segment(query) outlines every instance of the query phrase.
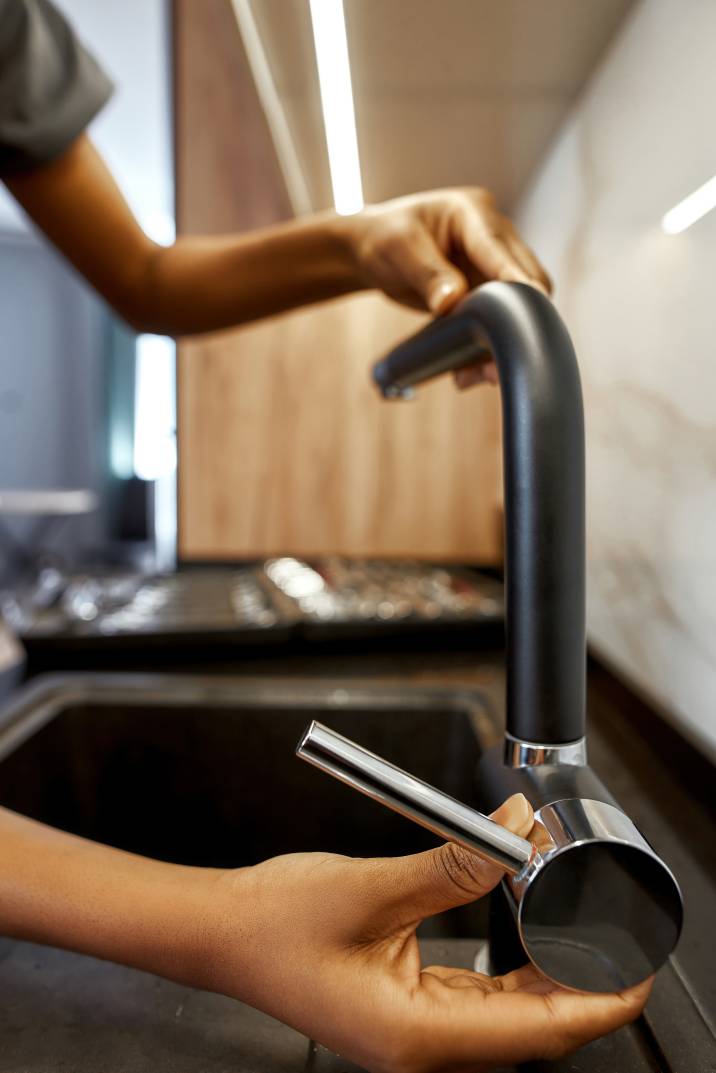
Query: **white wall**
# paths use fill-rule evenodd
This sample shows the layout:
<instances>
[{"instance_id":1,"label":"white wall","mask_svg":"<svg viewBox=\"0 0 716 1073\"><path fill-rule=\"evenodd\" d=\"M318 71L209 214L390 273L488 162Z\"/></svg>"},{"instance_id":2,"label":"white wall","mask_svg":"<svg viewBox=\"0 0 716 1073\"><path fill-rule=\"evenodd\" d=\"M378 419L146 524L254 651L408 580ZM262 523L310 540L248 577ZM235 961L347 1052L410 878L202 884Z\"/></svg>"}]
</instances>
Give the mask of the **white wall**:
<instances>
[{"instance_id":1,"label":"white wall","mask_svg":"<svg viewBox=\"0 0 716 1073\"><path fill-rule=\"evenodd\" d=\"M518 209L518 223L556 277L556 301L574 337L583 377L587 418L588 622L592 645L675 716L687 732L716 755L716 211L679 236L666 236L659 226L664 212L716 173L716 4L711 0L642 0L587 88Z\"/></svg>"}]
</instances>

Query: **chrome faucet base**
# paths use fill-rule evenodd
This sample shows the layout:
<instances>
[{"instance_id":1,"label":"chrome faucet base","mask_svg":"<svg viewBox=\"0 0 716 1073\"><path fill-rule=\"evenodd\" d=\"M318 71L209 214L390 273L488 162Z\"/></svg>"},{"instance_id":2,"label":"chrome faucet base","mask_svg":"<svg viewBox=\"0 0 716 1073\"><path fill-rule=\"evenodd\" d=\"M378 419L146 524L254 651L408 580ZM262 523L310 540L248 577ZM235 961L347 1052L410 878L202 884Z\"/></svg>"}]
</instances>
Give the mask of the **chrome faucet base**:
<instances>
[{"instance_id":1,"label":"chrome faucet base","mask_svg":"<svg viewBox=\"0 0 716 1073\"><path fill-rule=\"evenodd\" d=\"M510 768L523 768L541 765L572 766L585 766L587 762L587 749L585 737L565 744L542 744L520 740L506 732L504 747L504 763Z\"/></svg>"},{"instance_id":2,"label":"chrome faucet base","mask_svg":"<svg viewBox=\"0 0 716 1073\"><path fill-rule=\"evenodd\" d=\"M534 837L540 852L523 872L503 881L514 911L522 946L543 974L559 985L583 991L603 992L627 989L648 977L662 965L678 941L683 915L681 895L673 874L654 852L627 815L616 806L601 800L572 799L553 802L536 811Z\"/></svg>"}]
</instances>

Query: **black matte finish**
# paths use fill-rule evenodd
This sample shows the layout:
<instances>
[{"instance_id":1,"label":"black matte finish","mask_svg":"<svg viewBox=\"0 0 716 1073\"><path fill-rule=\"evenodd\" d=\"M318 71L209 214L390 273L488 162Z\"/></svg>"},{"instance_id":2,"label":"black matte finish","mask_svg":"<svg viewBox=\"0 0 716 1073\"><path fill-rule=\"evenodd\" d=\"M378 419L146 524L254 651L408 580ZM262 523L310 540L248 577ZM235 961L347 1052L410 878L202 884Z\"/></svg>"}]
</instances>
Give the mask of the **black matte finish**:
<instances>
[{"instance_id":1,"label":"black matte finish","mask_svg":"<svg viewBox=\"0 0 716 1073\"><path fill-rule=\"evenodd\" d=\"M375 381L388 396L446 371L469 364L488 345L497 362L502 394L505 476L507 618L507 731L521 740L558 745L584 736L585 678L585 572L584 423L580 380L575 354L567 331L552 302L533 287L521 284L489 283L471 293L448 315L398 347L374 368Z\"/></svg>"}]
</instances>

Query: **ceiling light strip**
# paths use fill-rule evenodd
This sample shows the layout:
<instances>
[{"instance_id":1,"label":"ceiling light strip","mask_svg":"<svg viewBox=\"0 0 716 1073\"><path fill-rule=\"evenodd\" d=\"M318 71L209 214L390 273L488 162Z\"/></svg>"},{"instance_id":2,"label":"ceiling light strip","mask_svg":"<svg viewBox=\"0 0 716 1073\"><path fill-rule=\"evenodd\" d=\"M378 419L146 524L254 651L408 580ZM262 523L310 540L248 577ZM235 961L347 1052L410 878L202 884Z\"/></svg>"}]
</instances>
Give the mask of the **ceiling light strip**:
<instances>
[{"instance_id":1,"label":"ceiling light strip","mask_svg":"<svg viewBox=\"0 0 716 1073\"><path fill-rule=\"evenodd\" d=\"M310 0L310 6L322 106L335 208L340 215L349 215L359 211L364 206L350 69L343 4L343 0Z\"/></svg>"},{"instance_id":2,"label":"ceiling light strip","mask_svg":"<svg viewBox=\"0 0 716 1073\"><path fill-rule=\"evenodd\" d=\"M232 0L232 5L258 95L265 115L293 211L297 215L304 215L314 210L305 176L287 120L284 107L277 90L249 0Z\"/></svg>"},{"instance_id":3,"label":"ceiling light strip","mask_svg":"<svg viewBox=\"0 0 716 1073\"><path fill-rule=\"evenodd\" d=\"M716 176L714 176L664 215L662 219L662 229L669 234L676 234L681 233L716 207Z\"/></svg>"}]
</instances>

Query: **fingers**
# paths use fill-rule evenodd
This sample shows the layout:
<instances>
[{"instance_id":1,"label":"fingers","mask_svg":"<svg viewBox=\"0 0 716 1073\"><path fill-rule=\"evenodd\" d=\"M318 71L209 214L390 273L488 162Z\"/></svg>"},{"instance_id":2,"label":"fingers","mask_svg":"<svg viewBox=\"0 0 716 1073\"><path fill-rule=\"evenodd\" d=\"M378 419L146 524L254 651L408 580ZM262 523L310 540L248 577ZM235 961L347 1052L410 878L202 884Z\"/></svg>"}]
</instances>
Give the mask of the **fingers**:
<instances>
[{"instance_id":1,"label":"fingers","mask_svg":"<svg viewBox=\"0 0 716 1073\"><path fill-rule=\"evenodd\" d=\"M499 990L499 987L491 977L466 969L458 969L446 966L432 965L421 970L421 980L425 983L424 977L429 975L438 979L447 987L458 989L467 988L476 988L484 992Z\"/></svg>"},{"instance_id":2,"label":"fingers","mask_svg":"<svg viewBox=\"0 0 716 1073\"><path fill-rule=\"evenodd\" d=\"M499 213L489 192L478 188L438 191L401 198L357 215L351 241L361 266L362 277L370 285L379 287L396 300L412 305L419 304L438 316L450 310L469 287L488 280L516 281L530 284L549 294L552 284L539 260L518 234L510 220Z\"/></svg>"},{"instance_id":3,"label":"fingers","mask_svg":"<svg viewBox=\"0 0 716 1073\"><path fill-rule=\"evenodd\" d=\"M457 387L462 391L476 384L483 383L498 384L498 378L497 367L487 351L483 360L462 369L457 370L454 374L454 379Z\"/></svg>"},{"instance_id":4,"label":"fingers","mask_svg":"<svg viewBox=\"0 0 716 1073\"><path fill-rule=\"evenodd\" d=\"M639 1016L650 994L652 983L651 979L637 987L620 993L610 994L586 994L566 991L558 988L541 993L513 992L509 997L525 1006L525 1026L528 1032L535 1032L540 1040L538 1055L547 1058L558 1057L629 1023Z\"/></svg>"},{"instance_id":5,"label":"fingers","mask_svg":"<svg viewBox=\"0 0 716 1073\"><path fill-rule=\"evenodd\" d=\"M418 224L405 234L400 231L387 248L387 254L392 266L407 285L413 289L431 312L437 316L448 311L467 290L467 282L463 274L442 253L430 232Z\"/></svg>"},{"instance_id":6,"label":"fingers","mask_svg":"<svg viewBox=\"0 0 716 1073\"><path fill-rule=\"evenodd\" d=\"M504 238L486 225L485 221L476 214L467 213L464 218L460 239L468 255L476 268L486 279L533 284L535 281L530 271L526 270L510 248Z\"/></svg>"},{"instance_id":7,"label":"fingers","mask_svg":"<svg viewBox=\"0 0 716 1073\"><path fill-rule=\"evenodd\" d=\"M385 862L391 871L399 922L403 924L414 923L426 917L475 900L492 890L504 875L502 868L453 843L447 843L433 850ZM521 793L508 798L491 817L517 835L526 836L533 826L533 813L528 801Z\"/></svg>"},{"instance_id":8,"label":"fingers","mask_svg":"<svg viewBox=\"0 0 716 1073\"><path fill-rule=\"evenodd\" d=\"M494 978L496 985L504 992L511 992L515 991L545 994L559 989L557 985L543 977L539 971L531 964L527 963L522 967L507 974Z\"/></svg>"},{"instance_id":9,"label":"fingers","mask_svg":"<svg viewBox=\"0 0 716 1073\"><path fill-rule=\"evenodd\" d=\"M508 224L505 236L505 242L515 259L529 276L532 284L542 290L549 296L553 291L552 281L532 251L522 240L511 224Z\"/></svg>"},{"instance_id":10,"label":"fingers","mask_svg":"<svg viewBox=\"0 0 716 1073\"><path fill-rule=\"evenodd\" d=\"M447 986L460 987L475 987L485 992L492 991L507 993L515 991L542 994L561 990L557 985L543 977L535 967L529 963L506 975L493 977L467 969L457 969L444 966L429 966L423 969L421 973L428 973L442 980Z\"/></svg>"},{"instance_id":11,"label":"fingers","mask_svg":"<svg viewBox=\"0 0 716 1073\"><path fill-rule=\"evenodd\" d=\"M565 991L540 980L535 970L527 966L506 977L491 979L475 973L432 966L420 974L421 986L433 1013L428 1036L443 1061L449 1056L451 1066L471 1068L477 1060L487 1064L510 1065L541 1058L552 1059L559 1057L634 1020L641 1012L650 992L651 981L618 994L582 994Z\"/></svg>"},{"instance_id":12,"label":"fingers","mask_svg":"<svg viewBox=\"0 0 716 1073\"><path fill-rule=\"evenodd\" d=\"M528 282L548 295L552 293L552 283L549 277L529 247L523 242L509 221L505 221L505 231L502 241L496 235L473 238L471 242L472 255L480 262L475 266L486 275L486 268L491 265L493 271L499 273L496 278ZM456 385L461 391L480 383L498 383L497 365L486 357L485 361L477 362L473 365L457 371L454 375Z\"/></svg>"},{"instance_id":13,"label":"fingers","mask_svg":"<svg viewBox=\"0 0 716 1073\"><path fill-rule=\"evenodd\" d=\"M476 199L469 199L468 207L460 214L458 231L453 238L461 244L479 272L487 279L528 283L548 294L552 291L551 280L533 252L523 241L510 221L496 210L491 199L486 203L483 195Z\"/></svg>"},{"instance_id":14,"label":"fingers","mask_svg":"<svg viewBox=\"0 0 716 1073\"><path fill-rule=\"evenodd\" d=\"M519 793L513 795L505 801L491 814L491 818L496 822L514 833L524 837L529 833L534 823L534 814L529 802L523 794Z\"/></svg>"}]
</instances>

